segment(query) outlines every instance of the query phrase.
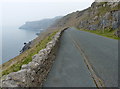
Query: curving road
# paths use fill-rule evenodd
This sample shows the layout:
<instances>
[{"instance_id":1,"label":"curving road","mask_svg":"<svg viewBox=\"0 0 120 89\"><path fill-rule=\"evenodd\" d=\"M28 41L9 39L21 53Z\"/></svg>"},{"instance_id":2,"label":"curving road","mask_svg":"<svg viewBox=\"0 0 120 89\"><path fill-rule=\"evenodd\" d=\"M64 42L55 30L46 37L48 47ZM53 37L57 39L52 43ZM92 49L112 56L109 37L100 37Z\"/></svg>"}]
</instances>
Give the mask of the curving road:
<instances>
[{"instance_id":1,"label":"curving road","mask_svg":"<svg viewBox=\"0 0 120 89\"><path fill-rule=\"evenodd\" d=\"M55 61L51 70L46 81L43 86L44 87L97 87L95 86L102 87L118 87L118 41L100 36L90 33L82 31L80 31L74 28L68 28L63 34L61 38L59 50L58 50Z\"/></svg>"}]
</instances>

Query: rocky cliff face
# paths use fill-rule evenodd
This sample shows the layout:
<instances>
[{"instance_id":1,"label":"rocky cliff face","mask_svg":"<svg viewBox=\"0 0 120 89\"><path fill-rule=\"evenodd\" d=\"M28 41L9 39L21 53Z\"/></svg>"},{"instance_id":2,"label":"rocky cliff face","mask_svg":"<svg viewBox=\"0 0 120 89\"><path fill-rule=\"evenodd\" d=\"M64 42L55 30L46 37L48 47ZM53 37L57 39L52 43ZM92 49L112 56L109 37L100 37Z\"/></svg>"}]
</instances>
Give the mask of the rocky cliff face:
<instances>
[{"instance_id":1,"label":"rocky cliff face","mask_svg":"<svg viewBox=\"0 0 120 89\"><path fill-rule=\"evenodd\" d=\"M120 29L120 1L118 2L96 2L92 3L91 7L88 8L82 11L77 11L67 15L60 19L56 24L52 25L52 27L60 27L58 28L65 27L69 27L73 26L78 28L92 30L99 30L106 29L113 30Z\"/></svg>"}]
</instances>

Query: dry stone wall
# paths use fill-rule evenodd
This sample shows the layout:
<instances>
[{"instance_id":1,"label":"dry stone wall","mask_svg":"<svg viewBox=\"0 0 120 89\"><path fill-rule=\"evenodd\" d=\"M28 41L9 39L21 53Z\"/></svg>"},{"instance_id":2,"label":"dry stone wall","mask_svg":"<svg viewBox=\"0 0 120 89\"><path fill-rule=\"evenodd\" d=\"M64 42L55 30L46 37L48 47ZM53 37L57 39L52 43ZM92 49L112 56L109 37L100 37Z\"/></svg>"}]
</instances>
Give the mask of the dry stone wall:
<instances>
[{"instance_id":1,"label":"dry stone wall","mask_svg":"<svg viewBox=\"0 0 120 89\"><path fill-rule=\"evenodd\" d=\"M2 77L1 83L1 87L3 87L3 88L4 89L4 87L37 87L41 87L43 82L46 78L49 72L54 61L56 52L58 47L59 40L61 35L64 30L62 30L58 32L48 44L47 42L46 48L39 51L40 52L32 57L32 61L27 64L22 66L21 70L17 72L13 72L7 75Z\"/></svg>"}]
</instances>

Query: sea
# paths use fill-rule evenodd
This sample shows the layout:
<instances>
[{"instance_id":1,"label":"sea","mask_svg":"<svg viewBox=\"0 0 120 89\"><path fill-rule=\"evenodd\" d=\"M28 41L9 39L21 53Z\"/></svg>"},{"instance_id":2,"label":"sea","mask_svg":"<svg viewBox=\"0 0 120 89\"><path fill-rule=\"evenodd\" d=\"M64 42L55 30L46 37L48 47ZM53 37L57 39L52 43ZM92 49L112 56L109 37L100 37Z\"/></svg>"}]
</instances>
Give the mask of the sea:
<instances>
[{"instance_id":1,"label":"sea","mask_svg":"<svg viewBox=\"0 0 120 89\"><path fill-rule=\"evenodd\" d=\"M30 41L31 41L37 37L36 33L40 32L40 30L33 30L35 29L31 30L27 29L28 30L21 29L20 30L18 26L5 26L0 29L1 30L2 30L1 40L0 45L0 51L1 49L0 53L0 57L2 60L1 59L0 64L2 64L6 62L20 54L20 50L23 48L25 41L26 43Z\"/></svg>"}]
</instances>

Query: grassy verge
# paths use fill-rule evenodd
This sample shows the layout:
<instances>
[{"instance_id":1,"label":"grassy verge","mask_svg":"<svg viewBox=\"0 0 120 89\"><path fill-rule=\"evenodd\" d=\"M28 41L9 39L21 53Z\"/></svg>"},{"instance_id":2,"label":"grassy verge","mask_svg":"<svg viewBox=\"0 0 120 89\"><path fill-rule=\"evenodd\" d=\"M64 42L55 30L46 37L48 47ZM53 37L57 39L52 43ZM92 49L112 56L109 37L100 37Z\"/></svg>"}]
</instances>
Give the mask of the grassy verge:
<instances>
[{"instance_id":1,"label":"grassy verge","mask_svg":"<svg viewBox=\"0 0 120 89\"><path fill-rule=\"evenodd\" d=\"M23 53L23 54L27 56L23 56L25 57L21 60L19 60L11 66L6 69L2 71L2 76L5 75L10 74L8 73L19 71L20 70L22 65L24 64L28 64L31 60L32 62L32 56L38 53L40 50L45 48L47 43L52 40L52 37L58 32L56 31L52 33L44 39L42 40L37 44L28 50ZM20 59L19 56L18 58Z\"/></svg>"},{"instance_id":2,"label":"grassy verge","mask_svg":"<svg viewBox=\"0 0 120 89\"><path fill-rule=\"evenodd\" d=\"M120 40L120 38L114 35L114 33L116 30L107 29L101 30L91 30L81 29L77 29L79 30L88 32L92 33L106 37L118 40L119 38Z\"/></svg>"}]
</instances>

